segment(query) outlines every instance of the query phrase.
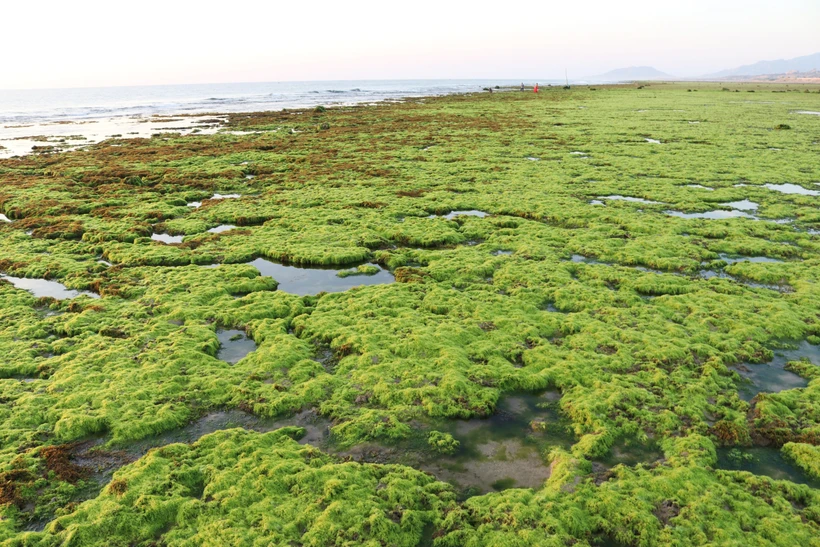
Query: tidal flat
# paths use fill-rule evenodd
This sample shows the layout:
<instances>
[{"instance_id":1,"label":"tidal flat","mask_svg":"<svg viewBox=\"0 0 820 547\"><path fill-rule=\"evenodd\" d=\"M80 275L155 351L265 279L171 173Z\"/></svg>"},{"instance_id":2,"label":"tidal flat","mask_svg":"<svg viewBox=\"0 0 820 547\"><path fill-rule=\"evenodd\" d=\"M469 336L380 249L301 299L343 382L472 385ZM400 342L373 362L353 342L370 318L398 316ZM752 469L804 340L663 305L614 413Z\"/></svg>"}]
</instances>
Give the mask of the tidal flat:
<instances>
[{"instance_id":1,"label":"tidal flat","mask_svg":"<svg viewBox=\"0 0 820 547\"><path fill-rule=\"evenodd\" d=\"M373 105L219 115L225 126L216 133L109 139L60 154L50 149L0 162L0 546L291 545L504 546L820 545L820 207L820 119L819 86L656 83L433 97Z\"/></svg>"}]
</instances>

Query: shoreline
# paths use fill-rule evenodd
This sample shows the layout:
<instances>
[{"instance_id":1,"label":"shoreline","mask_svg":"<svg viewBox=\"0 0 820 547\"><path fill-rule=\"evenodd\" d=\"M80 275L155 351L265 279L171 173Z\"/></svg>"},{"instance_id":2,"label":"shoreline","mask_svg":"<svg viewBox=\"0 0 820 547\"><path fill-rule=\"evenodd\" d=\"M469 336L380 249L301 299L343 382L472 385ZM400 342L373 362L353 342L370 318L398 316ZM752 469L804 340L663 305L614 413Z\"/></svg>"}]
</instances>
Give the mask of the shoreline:
<instances>
[{"instance_id":1,"label":"shoreline","mask_svg":"<svg viewBox=\"0 0 820 547\"><path fill-rule=\"evenodd\" d=\"M0 159L18 157L33 153L62 152L85 148L110 139L147 138L160 133L200 134L204 135L217 133L226 128L230 117L236 115L286 111L307 112L320 105L330 109L395 104L410 100L422 100L453 95L486 94L488 86L478 86L482 89L423 95L411 94L374 101L369 98L353 101L329 102L318 102L266 110L253 110L190 112L181 111L143 115L126 115L97 118L59 119L40 123L0 124ZM646 81L571 84L571 89L582 90L632 87L671 86L735 86L745 91L745 86L803 86L800 90L809 89L820 92L820 83L808 82L803 83L762 81L689 81L660 80ZM541 86L542 93L564 91L562 85L548 84ZM493 92L519 92L518 86L490 87ZM532 85L525 85L525 93L532 93ZM184 125L174 125L178 118L185 121Z\"/></svg>"},{"instance_id":2,"label":"shoreline","mask_svg":"<svg viewBox=\"0 0 820 547\"><path fill-rule=\"evenodd\" d=\"M50 147L56 151L66 151L80 149L113 138L146 138L160 132L168 133L179 132L183 134L211 134L217 132L227 122L227 118L235 114L263 112L276 112L284 110L307 110L320 106L337 108L396 103L411 99L419 99L476 92L481 90L455 91L421 95L408 89L407 94L379 99L364 97L354 100L339 100L332 97L328 100L303 101L272 109L223 110L219 109L195 112L176 110L158 113L125 114L113 116L65 118L65 117L15 122L10 121L0 124L0 159L46 151ZM175 118L184 119L188 125L181 127L171 125ZM221 124L205 123L215 118L222 119Z\"/></svg>"}]
</instances>

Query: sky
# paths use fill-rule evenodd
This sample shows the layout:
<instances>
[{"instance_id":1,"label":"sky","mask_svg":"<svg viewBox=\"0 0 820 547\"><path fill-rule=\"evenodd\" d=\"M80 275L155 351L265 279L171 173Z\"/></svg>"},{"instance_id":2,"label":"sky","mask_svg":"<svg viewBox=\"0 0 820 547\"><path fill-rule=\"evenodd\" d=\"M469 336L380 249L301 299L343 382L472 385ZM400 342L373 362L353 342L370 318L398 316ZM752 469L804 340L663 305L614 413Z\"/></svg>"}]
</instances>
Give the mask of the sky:
<instances>
[{"instance_id":1,"label":"sky","mask_svg":"<svg viewBox=\"0 0 820 547\"><path fill-rule=\"evenodd\" d=\"M180 1L176 0L126 2L87 0L3 0L0 10L0 89L53 88L224 82L427 78L556 79L568 72L572 80L628 66L651 66L678 77L695 76L762 60L789 58L820 52L820 0L600 0L552 1L370 0L301 1L261 0Z\"/></svg>"}]
</instances>

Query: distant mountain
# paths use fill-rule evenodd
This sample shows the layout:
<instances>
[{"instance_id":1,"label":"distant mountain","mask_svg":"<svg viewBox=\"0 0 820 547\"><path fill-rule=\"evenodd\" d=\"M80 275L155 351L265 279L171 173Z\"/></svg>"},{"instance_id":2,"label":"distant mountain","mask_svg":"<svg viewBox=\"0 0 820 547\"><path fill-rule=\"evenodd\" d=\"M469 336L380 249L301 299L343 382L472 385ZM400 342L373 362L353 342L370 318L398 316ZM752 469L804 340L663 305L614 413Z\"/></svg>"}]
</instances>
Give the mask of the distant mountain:
<instances>
[{"instance_id":1,"label":"distant mountain","mask_svg":"<svg viewBox=\"0 0 820 547\"><path fill-rule=\"evenodd\" d=\"M748 76L728 76L716 79L719 81L732 82L766 82L789 83L820 83L820 70L810 70L812 71L800 72L793 71L782 74L771 74Z\"/></svg>"},{"instance_id":2,"label":"distant mountain","mask_svg":"<svg viewBox=\"0 0 820 547\"><path fill-rule=\"evenodd\" d=\"M742 76L753 76L775 74L783 74L794 71L799 72L808 72L816 69L820 69L820 53L786 60L762 61L756 63L722 71L712 74L706 75L705 78L713 79L728 78Z\"/></svg>"},{"instance_id":3,"label":"distant mountain","mask_svg":"<svg viewBox=\"0 0 820 547\"><path fill-rule=\"evenodd\" d=\"M664 80L675 79L675 77L648 66L621 68L600 75L589 77L588 80L595 81L604 81L608 82L625 81L650 80Z\"/></svg>"}]
</instances>

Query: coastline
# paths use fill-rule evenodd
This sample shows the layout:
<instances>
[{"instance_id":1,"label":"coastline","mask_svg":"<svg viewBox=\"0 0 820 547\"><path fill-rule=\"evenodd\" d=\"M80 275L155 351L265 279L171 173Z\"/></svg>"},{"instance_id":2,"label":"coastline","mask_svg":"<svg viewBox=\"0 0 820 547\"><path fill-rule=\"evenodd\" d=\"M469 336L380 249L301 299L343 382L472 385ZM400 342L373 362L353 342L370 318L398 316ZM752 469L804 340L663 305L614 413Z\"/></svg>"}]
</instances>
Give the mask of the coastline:
<instances>
[{"instance_id":1,"label":"coastline","mask_svg":"<svg viewBox=\"0 0 820 547\"><path fill-rule=\"evenodd\" d=\"M266 83L78 89L74 90L33 90L34 99L21 92L0 91L0 104L14 113L0 118L0 158L30 153L34 146L75 149L113 137L134 137L145 138L159 132L214 132L215 126L206 122L215 117L223 119L231 113L313 108L317 106L338 107L396 101L405 99L480 91L484 85L477 81L410 80L406 81L353 81ZM104 102L107 106L94 108L82 106L96 100ZM491 81L493 85L510 85L510 80ZM185 124L165 123L175 118L182 118ZM61 98L63 93L79 95L69 100Z\"/></svg>"},{"instance_id":2,"label":"coastline","mask_svg":"<svg viewBox=\"0 0 820 547\"><path fill-rule=\"evenodd\" d=\"M124 114L110 117L68 118L44 114L34 119L23 117L18 121L8 121L0 124L0 159L32 153L55 152L80 149L113 138L148 138L158 133L201 134L212 134L224 129L228 118L233 114L288 110L309 110L317 106L332 108L341 108L353 106L387 104L411 99L415 100L460 94L483 93L489 88L497 92L518 92L518 86L505 81L495 85L484 85L478 80L469 84L474 90L453 89L439 93L421 94L416 91L394 91L394 95L386 98L361 97L357 99L339 100L337 96L324 101L317 96L310 100L300 100L280 107L264 110L254 110L255 103L239 106L237 110L219 110L216 102L214 110L189 111L180 106L154 113L150 110L137 114ZM602 88L616 88L625 86L650 85L694 86L726 84L745 90L745 86L790 82L722 81L707 82L699 81L659 81L646 81L597 83L573 83L572 87L579 89ZM545 82L541 87L545 91L562 86L555 82ZM797 86L806 85L805 89L812 89L812 82L798 82ZM532 92L532 84L526 84L526 92ZM327 82L327 84L352 83L358 82Z\"/></svg>"}]
</instances>

